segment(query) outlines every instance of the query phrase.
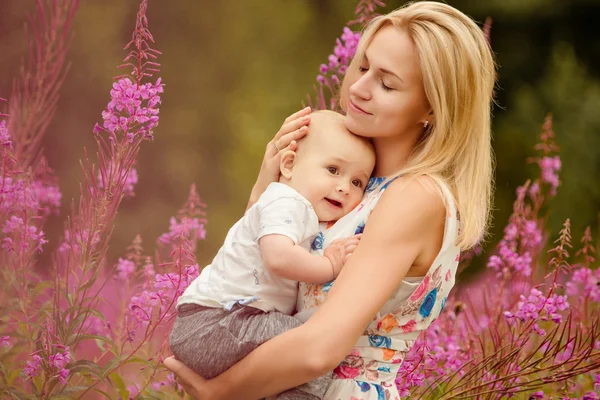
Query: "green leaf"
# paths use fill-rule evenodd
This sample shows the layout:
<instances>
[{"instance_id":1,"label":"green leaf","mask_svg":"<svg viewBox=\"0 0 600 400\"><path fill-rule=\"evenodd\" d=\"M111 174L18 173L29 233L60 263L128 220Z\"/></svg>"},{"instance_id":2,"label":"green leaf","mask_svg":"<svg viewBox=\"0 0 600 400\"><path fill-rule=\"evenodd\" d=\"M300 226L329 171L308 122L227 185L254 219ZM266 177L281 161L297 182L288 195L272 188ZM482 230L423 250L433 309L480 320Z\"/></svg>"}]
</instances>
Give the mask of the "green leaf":
<instances>
[{"instance_id":1,"label":"green leaf","mask_svg":"<svg viewBox=\"0 0 600 400\"><path fill-rule=\"evenodd\" d=\"M79 342L86 340L99 340L110 346L110 352L116 356L118 355L118 348L116 344L110 339L106 337L100 335L90 334L80 334L82 335L78 335L77 340ZM75 337L68 338L71 343L75 340Z\"/></svg>"},{"instance_id":2,"label":"green leaf","mask_svg":"<svg viewBox=\"0 0 600 400\"><path fill-rule=\"evenodd\" d=\"M110 374L110 379L114 382L114 386L117 390L121 398L127 400L129 397L129 392L126 388L125 384L122 378L117 372L114 372Z\"/></svg>"},{"instance_id":3,"label":"green leaf","mask_svg":"<svg viewBox=\"0 0 600 400\"><path fill-rule=\"evenodd\" d=\"M108 399L110 400L113 398L110 395L105 392L101 390L96 388L92 388L92 390L103 395L104 396Z\"/></svg>"},{"instance_id":4,"label":"green leaf","mask_svg":"<svg viewBox=\"0 0 600 400\"><path fill-rule=\"evenodd\" d=\"M72 386L67 388L62 391L62 394L69 394L84 391L88 389L90 387L88 386Z\"/></svg>"},{"instance_id":5,"label":"green leaf","mask_svg":"<svg viewBox=\"0 0 600 400\"><path fill-rule=\"evenodd\" d=\"M68 364L67 368L68 368L71 374L80 373L88 373L96 377L101 380L104 380L103 369L98 364L90 360L79 360Z\"/></svg>"},{"instance_id":6,"label":"green leaf","mask_svg":"<svg viewBox=\"0 0 600 400\"><path fill-rule=\"evenodd\" d=\"M132 356L127 359L127 360L123 362L123 365L131 363L141 363L152 368L154 368L157 366L156 365L149 361L145 359L141 358L137 356Z\"/></svg>"},{"instance_id":7,"label":"green leaf","mask_svg":"<svg viewBox=\"0 0 600 400\"><path fill-rule=\"evenodd\" d=\"M12 385L14 381L20 374L20 370L14 370L10 371L7 377L7 385Z\"/></svg>"}]
</instances>

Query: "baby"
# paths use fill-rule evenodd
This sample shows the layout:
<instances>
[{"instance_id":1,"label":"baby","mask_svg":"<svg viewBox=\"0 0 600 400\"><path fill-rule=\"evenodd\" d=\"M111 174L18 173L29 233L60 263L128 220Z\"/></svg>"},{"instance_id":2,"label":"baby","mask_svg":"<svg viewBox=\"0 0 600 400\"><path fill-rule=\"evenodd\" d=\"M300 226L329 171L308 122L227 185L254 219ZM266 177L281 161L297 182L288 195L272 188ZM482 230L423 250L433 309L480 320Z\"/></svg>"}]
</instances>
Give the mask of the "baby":
<instances>
[{"instance_id":1,"label":"baby","mask_svg":"<svg viewBox=\"0 0 600 400\"><path fill-rule=\"evenodd\" d=\"M261 344L275 336L300 325L300 321L291 316L295 306L299 282L325 283L337 278L349 253L343 247L329 246L322 256L309 253L310 247L319 230L319 223L336 221L351 211L361 200L375 163L375 152L369 140L354 135L345 128L343 115L330 111L312 112L308 135L298 142L296 152L286 151L281 156L279 182L271 183L258 200L229 231L224 243L211 264L205 268L180 297L177 304L178 315L170 336L170 345L175 357L204 377L211 378L225 371ZM276 399L322 399L329 380L327 376L282 393Z\"/></svg>"}]
</instances>

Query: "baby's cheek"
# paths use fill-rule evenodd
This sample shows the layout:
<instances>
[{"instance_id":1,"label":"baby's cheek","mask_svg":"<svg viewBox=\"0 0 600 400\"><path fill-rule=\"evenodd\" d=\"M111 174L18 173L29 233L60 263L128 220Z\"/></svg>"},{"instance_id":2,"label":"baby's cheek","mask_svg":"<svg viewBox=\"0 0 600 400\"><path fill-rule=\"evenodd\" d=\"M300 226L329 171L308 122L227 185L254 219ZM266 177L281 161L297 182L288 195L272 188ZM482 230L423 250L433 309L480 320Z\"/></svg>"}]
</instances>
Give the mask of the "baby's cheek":
<instances>
[{"instance_id":1,"label":"baby's cheek","mask_svg":"<svg viewBox=\"0 0 600 400\"><path fill-rule=\"evenodd\" d=\"M353 194L351 201L347 204L349 204L349 210L353 210L359 204L362 199L363 195L363 193L361 190L359 193Z\"/></svg>"}]
</instances>

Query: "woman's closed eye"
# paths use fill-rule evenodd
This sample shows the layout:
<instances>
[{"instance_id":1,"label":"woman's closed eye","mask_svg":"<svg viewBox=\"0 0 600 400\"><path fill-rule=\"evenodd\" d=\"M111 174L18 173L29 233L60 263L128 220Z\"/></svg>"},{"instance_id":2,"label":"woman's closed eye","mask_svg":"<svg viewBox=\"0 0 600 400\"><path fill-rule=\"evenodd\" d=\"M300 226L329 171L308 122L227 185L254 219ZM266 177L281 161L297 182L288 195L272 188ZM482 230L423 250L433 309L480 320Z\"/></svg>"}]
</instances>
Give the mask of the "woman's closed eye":
<instances>
[{"instance_id":1,"label":"woman's closed eye","mask_svg":"<svg viewBox=\"0 0 600 400\"><path fill-rule=\"evenodd\" d=\"M380 80L382 88L386 91L390 91L394 90L393 88L388 86L384 83L383 79Z\"/></svg>"},{"instance_id":2,"label":"woman's closed eye","mask_svg":"<svg viewBox=\"0 0 600 400\"><path fill-rule=\"evenodd\" d=\"M388 91L396 90L394 88L387 85L385 83L383 79L380 79L380 84L383 90ZM360 66L358 69L361 74L367 73L366 72L370 69L367 67Z\"/></svg>"}]
</instances>

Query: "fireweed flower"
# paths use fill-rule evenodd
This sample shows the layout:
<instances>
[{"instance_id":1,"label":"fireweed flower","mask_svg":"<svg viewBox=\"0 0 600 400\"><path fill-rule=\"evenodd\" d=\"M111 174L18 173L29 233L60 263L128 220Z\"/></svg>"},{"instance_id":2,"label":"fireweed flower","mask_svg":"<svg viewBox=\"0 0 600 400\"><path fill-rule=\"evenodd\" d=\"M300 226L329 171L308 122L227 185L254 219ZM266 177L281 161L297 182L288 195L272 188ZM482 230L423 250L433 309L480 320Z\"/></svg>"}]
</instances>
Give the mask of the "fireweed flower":
<instances>
[{"instance_id":1,"label":"fireweed flower","mask_svg":"<svg viewBox=\"0 0 600 400\"><path fill-rule=\"evenodd\" d=\"M13 238L9 237L4 238L2 242L2 249L8 252L13 252L23 250L28 251L30 244L34 245L36 250L40 252L42 251L42 247L47 241L44 236L44 232L40 230L35 226L25 224L22 218L21 218L14 215L5 222L2 232L13 236ZM15 238L19 240L15 243Z\"/></svg>"},{"instance_id":2,"label":"fireweed flower","mask_svg":"<svg viewBox=\"0 0 600 400\"><path fill-rule=\"evenodd\" d=\"M541 390L531 394L529 398L530 400L543 399L544 399L544 392Z\"/></svg>"},{"instance_id":3,"label":"fireweed flower","mask_svg":"<svg viewBox=\"0 0 600 400\"><path fill-rule=\"evenodd\" d=\"M69 370L67 369L62 369L59 371L58 378L59 382L63 383L61 384L65 384L67 383L67 379L69 374Z\"/></svg>"},{"instance_id":4,"label":"fireweed flower","mask_svg":"<svg viewBox=\"0 0 600 400\"><path fill-rule=\"evenodd\" d=\"M27 360L27 366L23 369L23 373L30 379L34 378L36 376L40 373L41 369L40 365L41 361L41 357L39 355L35 354L33 356L31 361Z\"/></svg>"},{"instance_id":5,"label":"fireweed flower","mask_svg":"<svg viewBox=\"0 0 600 400\"><path fill-rule=\"evenodd\" d=\"M169 232L162 234L158 239L160 243L167 245L173 245L174 240L177 236L182 235L191 240L204 239L206 234L203 222L198 218L194 218L184 217L180 219L171 216Z\"/></svg>"},{"instance_id":6,"label":"fireweed flower","mask_svg":"<svg viewBox=\"0 0 600 400\"><path fill-rule=\"evenodd\" d=\"M10 136L8 130L6 126L6 120L2 120L1 122L0 120L0 146L5 147L11 147L12 145L12 141L10 140Z\"/></svg>"},{"instance_id":7,"label":"fireweed flower","mask_svg":"<svg viewBox=\"0 0 600 400\"><path fill-rule=\"evenodd\" d=\"M589 268L581 267L573 272L571 280L565 284L568 296L579 296L586 297L595 302L600 302L600 269L593 270Z\"/></svg>"},{"instance_id":8,"label":"fireweed flower","mask_svg":"<svg viewBox=\"0 0 600 400\"><path fill-rule=\"evenodd\" d=\"M137 170L132 167L129 171L125 177L125 181L124 185L123 192L124 197L134 197L134 188L138 181L138 177ZM103 190L104 185L101 172L99 170L97 177L98 187ZM112 167L112 162L107 169L109 174Z\"/></svg>"},{"instance_id":9,"label":"fireweed flower","mask_svg":"<svg viewBox=\"0 0 600 400\"><path fill-rule=\"evenodd\" d=\"M514 315L511 311L504 311L504 317L508 320L516 318L522 322L531 321L535 321L533 328L534 332L542 336L545 335L545 330L539 327L538 321L551 321L557 324L562 321L562 315L557 311L562 311L568 308L569 304L565 296L554 294L548 297L536 288L532 288L528 297L521 295L520 300L517 306L517 311Z\"/></svg>"},{"instance_id":10,"label":"fireweed flower","mask_svg":"<svg viewBox=\"0 0 600 400\"><path fill-rule=\"evenodd\" d=\"M61 244L58 249L59 253L63 253L68 252L71 248L77 253L81 253L81 246L89 242L93 246L101 241L98 232L94 233L91 238L88 230L84 230L82 234L79 230L72 238L72 232L67 229L64 233L64 240Z\"/></svg>"},{"instance_id":11,"label":"fireweed flower","mask_svg":"<svg viewBox=\"0 0 600 400\"><path fill-rule=\"evenodd\" d=\"M550 157L547 156L542 158L537 162L541 170L541 176L542 182L549 184L551 188L551 192L554 196L559 185L559 181L558 172L561 167L561 161L559 156Z\"/></svg>"},{"instance_id":12,"label":"fireweed flower","mask_svg":"<svg viewBox=\"0 0 600 400\"><path fill-rule=\"evenodd\" d=\"M0 214L7 215L24 209L37 210L39 207L39 202L30 184L25 179L15 179L9 176L3 178L0 174Z\"/></svg>"},{"instance_id":13,"label":"fireweed flower","mask_svg":"<svg viewBox=\"0 0 600 400\"><path fill-rule=\"evenodd\" d=\"M71 360L71 356L70 352L69 347L65 347L64 351L61 353L56 353L50 356L49 358L49 362L50 366L52 366L60 370L62 370Z\"/></svg>"},{"instance_id":14,"label":"fireweed flower","mask_svg":"<svg viewBox=\"0 0 600 400\"><path fill-rule=\"evenodd\" d=\"M125 137L128 143L133 143L136 138L153 140L153 130L158 124L158 116L159 110L157 106L161 102L160 95L163 91L160 77L154 84L148 83L138 85L126 77L115 82L110 93L111 99L102 115L103 119L103 125L96 124L93 133L108 132L110 142L116 142L118 135Z\"/></svg>"},{"instance_id":15,"label":"fireweed flower","mask_svg":"<svg viewBox=\"0 0 600 400\"><path fill-rule=\"evenodd\" d=\"M118 262L115 267L117 272L117 278L123 280L128 280L133 272L135 271L136 267L135 263L133 261L121 258L119 258Z\"/></svg>"},{"instance_id":16,"label":"fireweed flower","mask_svg":"<svg viewBox=\"0 0 600 400\"><path fill-rule=\"evenodd\" d=\"M38 204L38 208L43 215L48 215L54 212L58 213L61 204L62 194L59 189L58 185L45 183L38 180L32 181L31 189L32 193Z\"/></svg>"},{"instance_id":17,"label":"fireweed flower","mask_svg":"<svg viewBox=\"0 0 600 400\"><path fill-rule=\"evenodd\" d=\"M0 337L0 346L10 346L10 337L8 336L4 336Z\"/></svg>"}]
</instances>

